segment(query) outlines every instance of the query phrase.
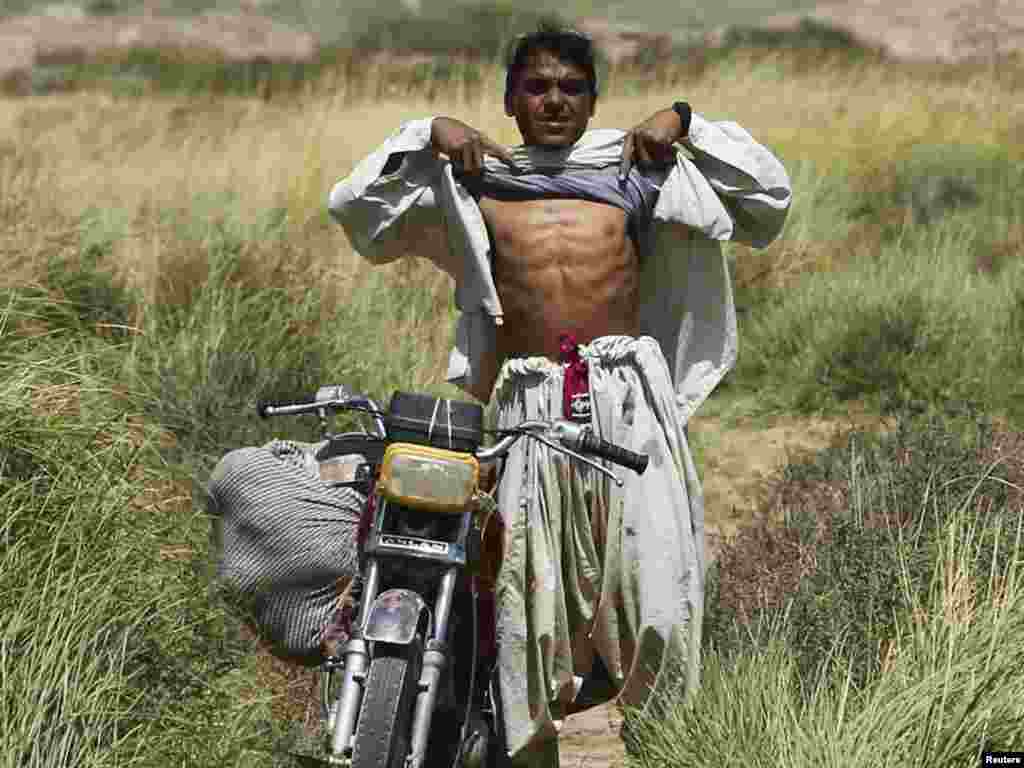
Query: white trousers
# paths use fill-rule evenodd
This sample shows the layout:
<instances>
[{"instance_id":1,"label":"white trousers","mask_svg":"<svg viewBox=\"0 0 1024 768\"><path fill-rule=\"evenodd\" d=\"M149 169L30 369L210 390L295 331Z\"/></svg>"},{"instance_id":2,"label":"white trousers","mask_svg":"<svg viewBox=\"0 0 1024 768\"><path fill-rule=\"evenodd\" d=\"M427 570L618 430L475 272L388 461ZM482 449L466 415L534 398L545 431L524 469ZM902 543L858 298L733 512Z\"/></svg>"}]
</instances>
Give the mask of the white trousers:
<instances>
[{"instance_id":1,"label":"white trousers","mask_svg":"<svg viewBox=\"0 0 1024 768\"><path fill-rule=\"evenodd\" d=\"M692 691L698 684L705 567L703 499L697 473L677 410L669 370L658 344L649 337L608 336L580 348L588 362L593 427L600 437L650 457L645 474L608 464L625 483L620 489L602 474L534 440L521 439L509 454L498 487L499 510L504 524L504 555L496 585L499 682L508 752L514 764L548 768L558 767L557 736L553 721L576 694L573 675L588 679L596 653L611 675L619 703L641 708L673 686ZM492 396L491 419L499 427L513 426L524 420L562 418L562 366L542 357L509 359L502 367Z\"/></svg>"}]
</instances>

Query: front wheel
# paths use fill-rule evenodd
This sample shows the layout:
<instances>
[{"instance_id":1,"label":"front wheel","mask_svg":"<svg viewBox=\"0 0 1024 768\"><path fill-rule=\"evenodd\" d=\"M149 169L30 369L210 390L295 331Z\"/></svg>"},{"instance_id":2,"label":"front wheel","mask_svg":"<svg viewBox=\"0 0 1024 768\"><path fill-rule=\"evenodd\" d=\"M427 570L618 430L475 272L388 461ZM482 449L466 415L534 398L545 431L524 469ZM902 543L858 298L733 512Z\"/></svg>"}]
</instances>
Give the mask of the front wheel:
<instances>
[{"instance_id":1,"label":"front wheel","mask_svg":"<svg viewBox=\"0 0 1024 768\"><path fill-rule=\"evenodd\" d=\"M377 644L376 654L371 663L364 690L362 705L356 730L352 762L352 768L400 768L404 765L410 748L412 719L418 688L422 659L420 642L404 646L388 646Z\"/></svg>"}]
</instances>

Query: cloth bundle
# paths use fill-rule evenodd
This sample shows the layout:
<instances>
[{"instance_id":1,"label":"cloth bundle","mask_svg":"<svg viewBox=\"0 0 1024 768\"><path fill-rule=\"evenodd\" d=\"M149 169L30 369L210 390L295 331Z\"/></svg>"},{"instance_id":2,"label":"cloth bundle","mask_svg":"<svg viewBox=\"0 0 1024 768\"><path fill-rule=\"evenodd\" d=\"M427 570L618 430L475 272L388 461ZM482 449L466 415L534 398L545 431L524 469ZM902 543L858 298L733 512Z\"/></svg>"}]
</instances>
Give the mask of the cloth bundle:
<instances>
[{"instance_id":1,"label":"cloth bundle","mask_svg":"<svg viewBox=\"0 0 1024 768\"><path fill-rule=\"evenodd\" d=\"M214 546L217 557L217 582L249 606L262 634L277 655L307 664L319 663L319 645L338 597L358 571L357 529L366 497L350 487L334 487L320 480L316 452L320 445L275 440L264 446L241 448L225 455L214 470L208 485L208 502L213 521Z\"/></svg>"}]
</instances>

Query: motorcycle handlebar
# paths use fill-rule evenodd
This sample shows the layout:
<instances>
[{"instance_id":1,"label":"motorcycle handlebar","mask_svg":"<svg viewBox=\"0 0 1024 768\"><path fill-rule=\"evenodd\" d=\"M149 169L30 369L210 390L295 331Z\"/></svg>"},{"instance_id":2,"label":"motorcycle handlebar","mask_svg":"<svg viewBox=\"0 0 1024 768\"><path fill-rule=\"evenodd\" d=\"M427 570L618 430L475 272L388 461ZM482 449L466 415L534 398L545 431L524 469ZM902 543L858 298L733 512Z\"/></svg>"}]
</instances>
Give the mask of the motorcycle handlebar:
<instances>
[{"instance_id":1,"label":"motorcycle handlebar","mask_svg":"<svg viewBox=\"0 0 1024 768\"><path fill-rule=\"evenodd\" d=\"M314 395L309 397L290 400L261 400L257 402L256 409L260 418L265 419L271 416L295 414L296 413L303 413L310 410L309 406L316 405L318 401Z\"/></svg>"},{"instance_id":2,"label":"motorcycle handlebar","mask_svg":"<svg viewBox=\"0 0 1024 768\"><path fill-rule=\"evenodd\" d=\"M645 471L649 460L646 455L636 453L618 445L599 438L589 427L568 421L556 420L551 422L543 421L526 421L504 436L494 445L488 448L480 448L474 453L479 461L486 462L503 457L520 437L528 436L541 441L554 448L605 459L640 474ZM296 415L313 412L323 409L340 410L350 409L371 412L377 420L381 437L386 437L385 418L373 401L366 397L353 395L341 386L321 387L316 396L286 400L260 400L257 405L257 412L261 418L283 415ZM558 438L562 446L554 445L537 433L551 430Z\"/></svg>"},{"instance_id":3,"label":"motorcycle handlebar","mask_svg":"<svg viewBox=\"0 0 1024 768\"><path fill-rule=\"evenodd\" d=\"M579 442L579 449L581 453L587 453L610 461L633 471L639 475L643 474L648 464L649 459L647 455L639 454L597 437L591 430L584 430Z\"/></svg>"},{"instance_id":4,"label":"motorcycle handlebar","mask_svg":"<svg viewBox=\"0 0 1024 768\"><path fill-rule=\"evenodd\" d=\"M320 387L315 395L286 400L260 400L256 406L258 415L262 418L281 415L296 415L316 411L322 408L339 409L343 408L357 398L343 385L329 385Z\"/></svg>"}]
</instances>

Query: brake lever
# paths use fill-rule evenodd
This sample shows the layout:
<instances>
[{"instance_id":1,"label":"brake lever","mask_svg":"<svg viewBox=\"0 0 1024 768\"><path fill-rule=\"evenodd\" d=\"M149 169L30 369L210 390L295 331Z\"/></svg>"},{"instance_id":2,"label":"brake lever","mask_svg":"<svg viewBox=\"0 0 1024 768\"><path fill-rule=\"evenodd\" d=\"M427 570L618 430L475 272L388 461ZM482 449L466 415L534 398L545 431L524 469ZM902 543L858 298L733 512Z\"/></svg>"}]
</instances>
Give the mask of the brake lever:
<instances>
[{"instance_id":1,"label":"brake lever","mask_svg":"<svg viewBox=\"0 0 1024 768\"><path fill-rule=\"evenodd\" d=\"M319 388L315 398L316 402L325 404L317 410L324 438L328 437L328 416L326 404L331 403L347 406L358 406L351 409L361 411L373 418L378 437L385 438L387 434L387 427L381 415L379 407L373 399L348 388L343 385L327 385ZM360 428L366 433L366 428L360 423Z\"/></svg>"},{"instance_id":2,"label":"brake lever","mask_svg":"<svg viewBox=\"0 0 1024 768\"><path fill-rule=\"evenodd\" d=\"M622 480L610 470L598 463L590 459L563 445L557 444L535 433L530 433L529 436L558 451L566 454L588 465L609 477L620 489L625 484Z\"/></svg>"},{"instance_id":3,"label":"brake lever","mask_svg":"<svg viewBox=\"0 0 1024 768\"><path fill-rule=\"evenodd\" d=\"M314 399L318 402L343 401L350 399L353 394L348 388L342 385L327 385L319 388Z\"/></svg>"}]
</instances>

